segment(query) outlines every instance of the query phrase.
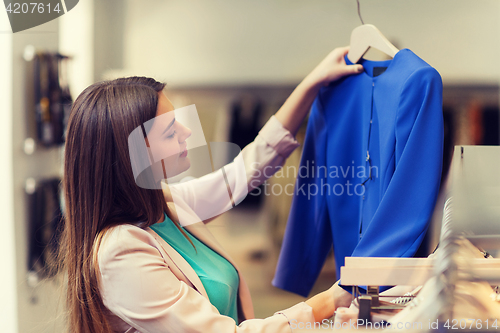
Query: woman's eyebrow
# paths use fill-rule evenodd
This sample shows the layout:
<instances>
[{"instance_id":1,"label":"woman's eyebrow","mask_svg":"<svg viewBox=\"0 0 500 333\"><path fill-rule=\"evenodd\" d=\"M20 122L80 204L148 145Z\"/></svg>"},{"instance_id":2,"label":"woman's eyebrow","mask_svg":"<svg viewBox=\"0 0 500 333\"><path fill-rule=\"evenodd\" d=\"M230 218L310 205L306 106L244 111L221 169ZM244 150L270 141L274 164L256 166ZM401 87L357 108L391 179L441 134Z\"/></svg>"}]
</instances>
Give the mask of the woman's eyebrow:
<instances>
[{"instance_id":1,"label":"woman's eyebrow","mask_svg":"<svg viewBox=\"0 0 500 333\"><path fill-rule=\"evenodd\" d=\"M174 118L172 121L162 133L162 134L166 133L173 124L174 123L176 119Z\"/></svg>"}]
</instances>

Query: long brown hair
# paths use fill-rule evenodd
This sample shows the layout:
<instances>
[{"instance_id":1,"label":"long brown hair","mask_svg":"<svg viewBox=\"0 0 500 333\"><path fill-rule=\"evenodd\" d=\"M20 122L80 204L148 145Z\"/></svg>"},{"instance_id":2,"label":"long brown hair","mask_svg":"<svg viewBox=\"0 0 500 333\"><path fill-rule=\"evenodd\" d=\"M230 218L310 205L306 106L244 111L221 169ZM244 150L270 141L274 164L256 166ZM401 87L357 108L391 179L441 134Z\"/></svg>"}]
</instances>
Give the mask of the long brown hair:
<instances>
[{"instance_id":1,"label":"long brown hair","mask_svg":"<svg viewBox=\"0 0 500 333\"><path fill-rule=\"evenodd\" d=\"M63 185L65 201L65 222L62 245L62 256L68 276L67 292L68 322L70 331L76 333L113 332L105 316L106 310L99 292L98 281L98 268L95 259L94 244L102 235L106 229L119 224L146 221L143 226L149 226L157 222L168 209L167 205L161 190L144 189L136 185L131 165L128 148L128 137L132 130L156 116L159 94L166 85L150 78L140 77L131 77L93 84L83 91L73 104L68 124L65 152Z\"/></svg>"}]
</instances>

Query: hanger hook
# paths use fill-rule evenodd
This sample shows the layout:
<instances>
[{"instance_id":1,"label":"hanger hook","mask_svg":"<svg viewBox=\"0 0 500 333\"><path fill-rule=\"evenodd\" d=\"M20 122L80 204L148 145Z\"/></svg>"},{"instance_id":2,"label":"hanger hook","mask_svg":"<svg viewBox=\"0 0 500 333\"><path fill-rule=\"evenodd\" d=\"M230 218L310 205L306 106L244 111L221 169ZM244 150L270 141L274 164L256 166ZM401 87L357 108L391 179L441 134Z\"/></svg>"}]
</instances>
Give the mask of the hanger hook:
<instances>
[{"instance_id":1,"label":"hanger hook","mask_svg":"<svg viewBox=\"0 0 500 333\"><path fill-rule=\"evenodd\" d=\"M364 25L364 22L361 15L360 9L360 5L359 0L355 0L357 1L357 5L358 15L360 19L362 24Z\"/></svg>"}]
</instances>

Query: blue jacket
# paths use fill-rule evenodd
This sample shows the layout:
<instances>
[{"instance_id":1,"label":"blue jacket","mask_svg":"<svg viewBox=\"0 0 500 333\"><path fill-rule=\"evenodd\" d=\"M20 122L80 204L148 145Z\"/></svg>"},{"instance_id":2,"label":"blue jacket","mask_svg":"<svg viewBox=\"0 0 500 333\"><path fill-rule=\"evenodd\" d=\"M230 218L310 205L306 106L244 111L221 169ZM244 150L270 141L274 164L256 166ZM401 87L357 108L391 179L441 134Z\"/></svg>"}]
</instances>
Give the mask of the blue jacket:
<instances>
[{"instance_id":1,"label":"blue jacket","mask_svg":"<svg viewBox=\"0 0 500 333\"><path fill-rule=\"evenodd\" d=\"M309 119L293 200L273 285L304 296L308 295L333 244L337 276L346 256L375 257L412 257L421 243L429 224L439 189L442 163L443 129L442 102L442 81L438 72L408 49L398 51L393 59L385 61L362 60L363 73L346 77L321 90L313 104ZM347 64L352 63L345 57Z\"/></svg>"}]
</instances>

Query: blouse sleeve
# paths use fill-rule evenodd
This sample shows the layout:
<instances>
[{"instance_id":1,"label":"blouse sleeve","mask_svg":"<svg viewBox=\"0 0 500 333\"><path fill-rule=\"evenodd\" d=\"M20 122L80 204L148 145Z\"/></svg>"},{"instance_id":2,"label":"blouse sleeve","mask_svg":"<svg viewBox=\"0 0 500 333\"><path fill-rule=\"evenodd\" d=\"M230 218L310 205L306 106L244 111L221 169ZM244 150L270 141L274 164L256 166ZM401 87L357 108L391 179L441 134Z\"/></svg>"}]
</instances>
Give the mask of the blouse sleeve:
<instances>
[{"instance_id":1,"label":"blouse sleeve","mask_svg":"<svg viewBox=\"0 0 500 333\"><path fill-rule=\"evenodd\" d=\"M285 129L276 117L272 116L259 133L253 142L247 145L233 161L225 166L220 170L194 180L170 186L174 202L178 199L186 203L203 221L216 216L230 209L244 199L248 193L272 176L283 164L288 157L299 144L289 131Z\"/></svg>"},{"instance_id":2,"label":"blouse sleeve","mask_svg":"<svg viewBox=\"0 0 500 333\"><path fill-rule=\"evenodd\" d=\"M299 327L301 323L314 321L312 310L310 306L302 302L288 309L276 313L272 316L265 319L249 319L237 325L232 318L219 314L218 310L207 299L174 275L156 247L152 238L148 233L137 227L121 226L112 230L104 239L98 253L98 259L100 271L100 290L104 304L112 313L140 332L155 333L181 332L226 333L265 333L293 332L292 328Z\"/></svg>"}]
</instances>

